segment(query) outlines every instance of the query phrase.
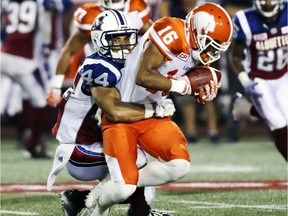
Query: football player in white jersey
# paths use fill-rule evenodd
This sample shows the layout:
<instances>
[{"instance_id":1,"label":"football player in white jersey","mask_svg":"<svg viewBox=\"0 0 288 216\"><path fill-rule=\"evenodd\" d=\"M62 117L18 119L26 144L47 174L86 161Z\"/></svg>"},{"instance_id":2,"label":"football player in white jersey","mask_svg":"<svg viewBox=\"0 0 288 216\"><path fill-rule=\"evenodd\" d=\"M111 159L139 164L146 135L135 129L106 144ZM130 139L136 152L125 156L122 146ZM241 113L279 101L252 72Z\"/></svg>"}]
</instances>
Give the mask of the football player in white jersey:
<instances>
[{"instance_id":1,"label":"football player in white jersey","mask_svg":"<svg viewBox=\"0 0 288 216\"><path fill-rule=\"evenodd\" d=\"M95 17L100 13L104 11L109 9L113 9L120 10L129 15L130 21L131 19L133 23L133 27L137 29L143 33L151 26L152 22L149 18L150 18L150 9L145 0L101 0L98 2L92 3L88 3L84 4L75 11L73 24L75 25L76 29L67 41L61 52L60 57L56 69L56 73L52 80L51 89L47 97L47 103L55 107L58 103L61 95L61 89L65 75L70 65L72 59L72 64L74 64L72 56L83 48L86 56L90 55L94 52L92 42L91 44L90 32L92 23ZM76 65L75 68L78 68L79 65ZM71 75L74 77L75 73Z\"/></svg>"},{"instance_id":2,"label":"football player in white jersey","mask_svg":"<svg viewBox=\"0 0 288 216\"><path fill-rule=\"evenodd\" d=\"M121 96L121 101L133 103L142 103L159 102L166 98L170 91L183 95L193 95L190 84L185 73L200 64L206 65L220 58L221 53L228 49L233 30L231 18L221 6L210 3L206 3L194 9L187 15L186 20L170 17L165 17L155 22L141 39L137 45L127 57L121 80L116 86ZM91 91L97 104L102 110L104 114L101 125L103 138L105 158L111 175L111 180L93 189L86 200L86 207L95 207L92 215L107 216L111 206L126 199L136 190L137 186L156 186L180 179L187 174L190 168L190 158L185 137L179 127L172 121L170 117L160 118L153 117L153 110L147 114L150 118L127 124L113 121L111 107L117 106L117 101L109 88L101 87L91 87ZM137 151L137 143L150 155L158 159L150 163L139 171L136 165ZM207 102L216 97L220 84L212 81L205 86L206 92L201 91L199 98L200 102Z\"/></svg>"},{"instance_id":3,"label":"football player in white jersey","mask_svg":"<svg viewBox=\"0 0 288 216\"><path fill-rule=\"evenodd\" d=\"M253 105L241 102L241 100L236 100L234 106L234 119L247 115L259 116L264 120L269 127L272 133L275 145L287 162L287 148L288 102L286 94L288 90L287 80L288 80L287 66L288 58L288 40L287 1L279 0L254 0L254 7L237 12L234 18L235 28L235 32L233 40L230 58L231 64Z\"/></svg>"},{"instance_id":4,"label":"football player in white jersey","mask_svg":"<svg viewBox=\"0 0 288 216\"><path fill-rule=\"evenodd\" d=\"M129 17L122 12L114 10L108 10L99 14L95 20L92 29L92 38L96 52L86 58L82 65L79 68L74 80L74 87L67 90L64 94L59 106L59 110L58 119L53 129L53 134L60 143L56 150L54 162L52 169L47 181L47 189L51 190L54 182L58 173L65 167L74 178L85 181L94 180L101 180L107 175L107 166L104 158L101 131L94 116L98 108L93 99L91 94L90 87L99 88L106 88L111 90L111 94L103 96L102 101L113 96L118 102L116 107L111 104L112 113L110 117L114 121L128 122L140 120L151 117L153 113L157 117L171 116L175 111L173 103L170 99L165 100L154 104L148 103L144 105L140 104L130 104L120 101L118 92L115 88L115 84L118 83L121 78L126 56L137 42L137 29L131 28ZM149 205L154 197L154 188L139 188L130 199L130 206L128 214L132 216L153 214L154 210L151 210ZM65 214L70 216L78 214L84 206L84 200L87 194L87 191L82 192L78 191L66 191L61 194L64 205ZM139 148L137 163L137 167L144 167L147 161L145 153ZM98 100L97 95L92 96ZM93 33L97 32L94 36Z\"/></svg>"},{"instance_id":5,"label":"football player in white jersey","mask_svg":"<svg viewBox=\"0 0 288 216\"><path fill-rule=\"evenodd\" d=\"M1 109L1 115L6 111L8 115L12 116L19 112L17 116L17 121L19 144L27 150L27 154L32 158L40 159L50 157L46 153L46 148L49 138L52 124L49 120L53 114L53 109L47 106L46 100L47 88L50 82L51 76L49 68L53 65L50 61L57 54L56 49L57 40L61 39L57 33L60 32L55 26L59 27L56 17L61 16L69 7L66 0L59 2L58 6L49 4L49 1L45 1L33 0L29 1L25 0L8 0L3 2L3 13L1 16L3 19L3 29L5 29L6 35L1 48L1 56L0 60L1 70ZM39 123L46 122L39 126ZM47 121L45 116L49 116Z\"/></svg>"}]
</instances>

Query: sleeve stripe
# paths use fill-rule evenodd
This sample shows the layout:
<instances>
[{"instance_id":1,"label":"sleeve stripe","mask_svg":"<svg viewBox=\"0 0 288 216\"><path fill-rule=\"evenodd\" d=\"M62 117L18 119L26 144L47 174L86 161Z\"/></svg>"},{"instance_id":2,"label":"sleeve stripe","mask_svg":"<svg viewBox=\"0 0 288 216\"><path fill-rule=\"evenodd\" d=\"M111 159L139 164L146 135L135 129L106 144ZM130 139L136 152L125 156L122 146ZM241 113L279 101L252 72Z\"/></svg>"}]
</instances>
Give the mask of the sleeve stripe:
<instances>
[{"instance_id":1,"label":"sleeve stripe","mask_svg":"<svg viewBox=\"0 0 288 216\"><path fill-rule=\"evenodd\" d=\"M150 33L152 37L158 45L157 47L162 49L168 57L168 58L173 59L175 56L173 54L166 46L159 37L157 33L155 32L154 28L151 28L150 31Z\"/></svg>"},{"instance_id":2,"label":"sleeve stripe","mask_svg":"<svg viewBox=\"0 0 288 216\"><path fill-rule=\"evenodd\" d=\"M244 12L245 11L239 11L237 15L239 20L239 22L246 36L246 45L250 46L252 38L252 34L249 24L247 20L247 18Z\"/></svg>"},{"instance_id":3,"label":"sleeve stripe","mask_svg":"<svg viewBox=\"0 0 288 216\"><path fill-rule=\"evenodd\" d=\"M139 13L140 17L142 18L146 16L150 11L150 9L151 8L147 7L145 9L140 12Z\"/></svg>"},{"instance_id":4,"label":"sleeve stripe","mask_svg":"<svg viewBox=\"0 0 288 216\"><path fill-rule=\"evenodd\" d=\"M87 31L91 31L91 26L93 25L87 24L79 24L78 22L74 21L73 20L73 24L79 29Z\"/></svg>"},{"instance_id":5,"label":"sleeve stripe","mask_svg":"<svg viewBox=\"0 0 288 216\"><path fill-rule=\"evenodd\" d=\"M86 59L84 63L81 67L83 67L85 63L85 65L97 64L100 64L107 68L112 72L114 73L117 78L117 80L119 80L121 76L121 72L120 74L119 70L109 63L101 59L93 59L89 58L87 59Z\"/></svg>"}]
</instances>

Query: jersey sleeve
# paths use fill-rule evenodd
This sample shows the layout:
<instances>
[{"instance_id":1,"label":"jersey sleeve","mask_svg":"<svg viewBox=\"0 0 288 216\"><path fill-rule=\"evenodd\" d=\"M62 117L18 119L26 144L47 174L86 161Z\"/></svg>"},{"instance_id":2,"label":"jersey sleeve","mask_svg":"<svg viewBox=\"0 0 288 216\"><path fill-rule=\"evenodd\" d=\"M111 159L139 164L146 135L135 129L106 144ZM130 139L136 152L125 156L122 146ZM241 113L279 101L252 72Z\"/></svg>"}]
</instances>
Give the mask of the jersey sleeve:
<instances>
[{"instance_id":1,"label":"jersey sleeve","mask_svg":"<svg viewBox=\"0 0 288 216\"><path fill-rule=\"evenodd\" d=\"M90 35L90 32L92 24L96 16L102 12L102 10L97 4L91 3L87 3L85 4L84 4L78 8L77 9L74 13L74 17L73 24L81 31L83 31Z\"/></svg>"},{"instance_id":2,"label":"jersey sleeve","mask_svg":"<svg viewBox=\"0 0 288 216\"><path fill-rule=\"evenodd\" d=\"M240 18L238 17L243 17L242 19L246 18L243 12L244 11L241 11L237 12L233 18L234 25L233 38L233 39L239 43L245 44L246 42L246 36L243 29L241 24L240 23Z\"/></svg>"},{"instance_id":3,"label":"jersey sleeve","mask_svg":"<svg viewBox=\"0 0 288 216\"><path fill-rule=\"evenodd\" d=\"M128 11L128 15L130 18L132 22L134 27L138 29L138 30L141 29L150 18L151 16L151 11L149 6L145 0L130 0L129 5Z\"/></svg>"},{"instance_id":4,"label":"jersey sleeve","mask_svg":"<svg viewBox=\"0 0 288 216\"><path fill-rule=\"evenodd\" d=\"M117 84L121 77L121 75L120 71L111 64L108 62L102 59L91 59L87 58L82 65L79 71L79 73L84 81L85 81L85 85L91 87L98 87L96 86L106 87L110 88L115 86Z\"/></svg>"},{"instance_id":5,"label":"jersey sleeve","mask_svg":"<svg viewBox=\"0 0 288 216\"><path fill-rule=\"evenodd\" d=\"M167 59L170 60L184 53L190 56L190 52L189 47L186 41L186 38L184 30L184 22L179 19L177 19L170 17L164 17L164 18L157 20L150 29L148 38L153 41L153 42Z\"/></svg>"}]
</instances>

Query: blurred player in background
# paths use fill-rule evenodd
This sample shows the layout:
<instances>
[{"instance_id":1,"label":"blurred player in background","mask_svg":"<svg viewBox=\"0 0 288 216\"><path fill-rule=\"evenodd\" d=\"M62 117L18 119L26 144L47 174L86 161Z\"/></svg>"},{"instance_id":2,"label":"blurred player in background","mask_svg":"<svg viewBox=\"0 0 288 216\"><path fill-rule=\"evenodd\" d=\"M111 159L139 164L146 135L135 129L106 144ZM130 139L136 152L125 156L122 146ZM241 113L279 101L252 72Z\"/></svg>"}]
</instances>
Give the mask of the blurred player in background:
<instances>
[{"instance_id":1,"label":"blurred player in background","mask_svg":"<svg viewBox=\"0 0 288 216\"><path fill-rule=\"evenodd\" d=\"M128 17L124 14L115 10L108 11L99 14L95 21L101 28L94 27L99 31L96 37L92 35L92 39L97 41L96 53L88 57L81 66L74 80L74 89L70 88L65 92L59 106L59 112L58 119L53 129L53 133L60 143L56 150L54 162L52 169L47 182L47 189L50 191L58 173L66 166L67 169L71 176L81 181L101 180L105 177L108 171L103 152L102 137L100 128L94 116L98 108L91 97L91 93L86 83L79 75L85 71L83 75L86 79L91 78L90 84L111 87L112 91L118 95L117 90L108 83L108 79L112 79L116 84L121 77L121 69L123 68L126 56L129 51L137 42L137 29L131 28L131 24ZM154 188L140 188L130 198L131 206L130 204L129 215L134 215L145 216L149 214L154 216L155 210L150 209L149 205L154 198ZM61 193L61 197L66 215L76 215L85 207L84 201L88 192L86 191L69 190ZM127 122L136 121L147 118L144 105L131 105L120 101L114 109L113 115L116 115L119 121ZM145 153L139 148L137 166L144 167L147 161ZM164 116L163 112L165 108L163 104L155 104L155 116ZM173 108L172 116L174 108L172 101L168 101L168 107ZM156 214L162 215L160 211ZM150 108L151 104L146 105ZM106 99L108 95L102 98ZM89 75L92 70L93 74Z\"/></svg>"},{"instance_id":2,"label":"blurred player in background","mask_svg":"<svg viewBox=\"0 0 288 216\"><path fill-rule=\"evenodd\" d=\"M90 32L91 26L94 19L98 14L108 9L113 9L120 10L128 14L133 23L133 27L138 29L141 32L145 32L151 25L152 21L149 20L150 16L150 9L147 4L144 0L100 0L99 3L88 3L83 5L76 10L74 14L74 24L77 28L76 30L70 37L63 48L57 65L56 71L56 75L52 81L52 87L48 96L48 103L53 106L56 106L60 98L61 94L61 89L65 75L70 65L71 58L74 54L78 52L85 46L85 55L87 56L93 53L93 48L91 43Z\"/></svg>"},{"instance_id":3,"label":"blurred player in background","mask_svg":"<svg viewBox=\"0 0 288 216\"><path fill-rule=\"evenodd\" d=\"M64 5L65 1L58 2L58 4L51 4L52 1L28 1L24 0L18 1L9 0L4 5L3 23L5 31L5 38L2 45L1 50L1 116L5 113L12 116L19 112L19 121L17 126L20 128L21 138L20 142L28 150L29 154L32 158L47 158L46 151L46 145L49 138L52 125L49 121L51 118L51 108L46 107L46 95L49 88L49 81L52 76L51 65L50 61L57 53L53 52L57 45L55 40L58 36L54 25L57 14L62 13L68 5ZM22 98L24 100L22 108ZM37 147L40 147L40 152Z\"/></svg>"},{"instance_id":4,"label":"blurred player in background","mask_svg":"<svg viewBox=\"0 0 288 216\"><path fill-rule=\"evenodd\" d=\"M238 119L242 115L247 115L251 114L255 116L260 116L266 123L269 127L272 133L275 145L283 157L287 160L287 134L288 112L288 104L287 95L288 87L287 83L288 79L287 67L288 55L288 36L287 13L287 1L279 0L254 0L254 7L237 12L234 18L235 30L230 57L231 64L238 75L238 77L254 107L246 103L241 105L241 100L236 101L234 105L234 118Z\"/></svg>"},{"instance_id":5,"label":"blurred player in background","mask_svg":"<svg viewBox=\"0 0 288 216\"><path fill-rule=\"evenodd\" d=\"M206 65L219 59L222 52L227 50L229 46L233 28L231 19L225 10L218 5L207 3L192 10L187 16L186 20L170 17L165 17L156 21L141 39L137 45L128 56L120 82L116 86L119 90L122 101L136 103L148 103L161 101L166 98L169 92L174 92L183 95L192 95L190 82L184 74L200 63ZM99 184L88 196L86 203L87 207L96 207L91 215L107 216L111 206L126 199L135 191L137 187L160 185L177 180L186 175L190 168L190 159L185 137L181 130L169 117L163 118L153 118L153 109L150 113L151 118L127 124L113 123L110 118L111 96L109 88L101 87L91 87L92 95L97 95L96 102L105 114L102 120L102 130L105 156L112 179L104 184ZM212 101L216 96L220 84L212 81L205 86L206 91L201 90L198 99L202 102ZM157 159L138 171L136 164L137 148L137 143L150 155ZM90 72L86 70L81 73L88 76L82 76L87 83L91 82ZM113 80L106 80L106 85L113 83Z\"/></svg>"}]
</instances>

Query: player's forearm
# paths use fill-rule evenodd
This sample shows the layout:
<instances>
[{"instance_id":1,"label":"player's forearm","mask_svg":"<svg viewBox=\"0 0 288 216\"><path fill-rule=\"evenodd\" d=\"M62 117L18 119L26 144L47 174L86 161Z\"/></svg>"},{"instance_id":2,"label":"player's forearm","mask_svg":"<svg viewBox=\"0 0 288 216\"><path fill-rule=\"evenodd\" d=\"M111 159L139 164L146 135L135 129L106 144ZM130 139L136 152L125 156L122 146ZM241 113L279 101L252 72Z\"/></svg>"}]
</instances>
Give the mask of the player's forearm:
<instances>
[{"instance_id":1,"label":"player's forearm","mask_svg":"<svg viewBox=\"0 0 288 216\"><path fill-rule=\"evenodd\" d=\"M136 104L123 102L121 101L119 92L114 88L96 87L92 87L91 90L92 96L96 103L102 110L106 115L109 121L114 122L121 122L126 123L138 121L147 118L152 117L154 113L153 106L145 106L140 104Z\"/></svg>"},{"instance_id":2,"label":"player's forearm","mask_svg":"<svg viewBox=\"0 0 288 216\"><path fill-rule=\"evenodd\" d=\"M69 50L64 47L62 50L58 60L56 68L56 73L54 74L59 75L65 75L68 70L70 64L70 60L72 57L73 53L69 51Z\"/></svg>"},{"instance_id":3,"label":"player's forearm","mask_svg":"<svg viewBox=\"0 0 288 216\"><path fill-rule=\"evenodd\" d=\"M150 90L161 91L167 92L169 91L171 87L171 83L170 79L165 77L160 74L158 70L154 69L142 69L144 70L140 72L136 78L136 84L141 86Z\"/></svg>"},{"instance_id":4,"label":"player's forearm","mask_svg":"<svg viewBox=\"0 0 288 216\"><path fill-rule=\"evenodd\" d=\"M111 106L103 112L106 113L108 120L114 122L119 122L128 123L135 122L140 120L145 119L145 109L144 105L136 104L132 104L126 103L119 101L116 102L115 106Z\"/></svg>"}]
</instances>

